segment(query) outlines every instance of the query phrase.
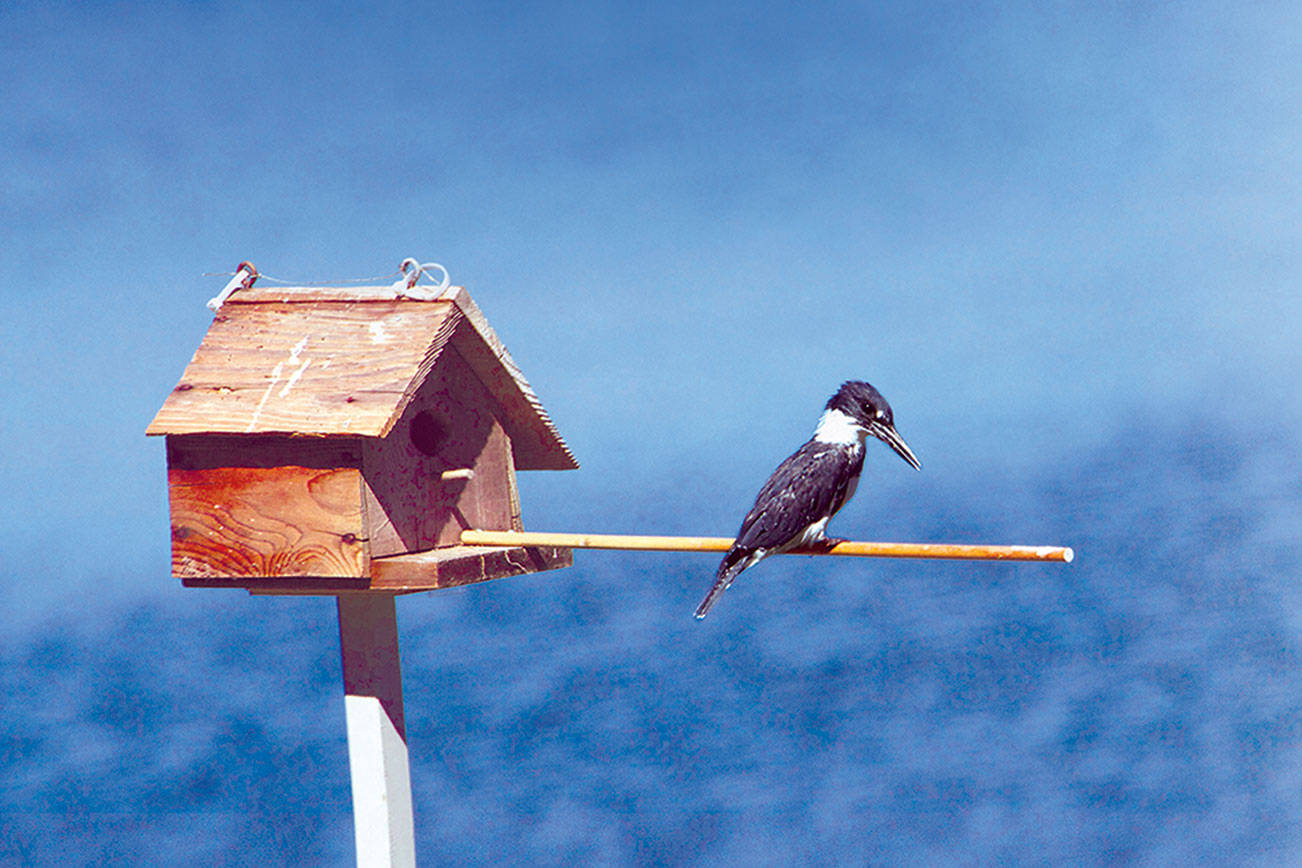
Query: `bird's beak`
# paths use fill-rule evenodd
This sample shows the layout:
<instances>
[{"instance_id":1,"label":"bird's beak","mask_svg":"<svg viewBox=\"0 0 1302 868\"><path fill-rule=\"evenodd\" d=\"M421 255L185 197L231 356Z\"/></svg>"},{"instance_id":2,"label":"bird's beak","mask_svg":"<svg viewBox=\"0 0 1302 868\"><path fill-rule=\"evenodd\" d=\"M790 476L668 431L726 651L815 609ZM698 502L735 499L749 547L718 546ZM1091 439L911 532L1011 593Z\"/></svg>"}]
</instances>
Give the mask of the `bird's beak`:
<instances>
[{"instance_id":1,"label":"bird's beak","mask_svg":"<svg viewBox=\"0 0 1302 868\"><path fill-rule=\"evenodd\" d=\"M887 444L909 464L916 470L920 470L920 463L903 439L892 426L883 424L874 424L872 428L872 433Z\"/></svg>"}]
</instances>

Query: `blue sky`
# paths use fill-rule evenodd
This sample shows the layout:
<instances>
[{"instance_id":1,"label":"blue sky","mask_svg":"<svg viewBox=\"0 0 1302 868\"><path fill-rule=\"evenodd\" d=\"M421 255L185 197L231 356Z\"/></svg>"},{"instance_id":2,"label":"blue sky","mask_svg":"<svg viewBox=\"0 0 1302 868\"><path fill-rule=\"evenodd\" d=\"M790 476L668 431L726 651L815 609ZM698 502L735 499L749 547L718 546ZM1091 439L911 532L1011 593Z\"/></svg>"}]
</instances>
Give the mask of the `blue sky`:
<instances>
[{"instance_id":1,"label":"blue sky","mask_svg":"<svg viewBox=\"0 0 1302 868\"><path fill-rule=\"evenodd\" d=\"M911 3L836 6L380 4L361 13L348 4L16 4L0 6L0 232L3 480L8 597L40 610L91 590L128 599L169 591L163 446L142 433L210 321L204 303L243 258L272 276L311 282L388 273L406 255L442 262L472 293L531 379L584 467L577 474L542 474L526 480L526 520L538 528L728 533L766 471L807 434L822 403L841 378L868 378L884 391L927 473L949 480L1006 469L1020 474L1106 440L1131 419L1171 413L1245 418L1265 431L1298 428L1302 179L1302 20L1291 4L1006 4L979 10ZM626 509L629 495L650 502L688 492L706 528L676 525L676 510ZM912 482L885 452L872 466L891 487Z\"/></svg>"}]
</instances>

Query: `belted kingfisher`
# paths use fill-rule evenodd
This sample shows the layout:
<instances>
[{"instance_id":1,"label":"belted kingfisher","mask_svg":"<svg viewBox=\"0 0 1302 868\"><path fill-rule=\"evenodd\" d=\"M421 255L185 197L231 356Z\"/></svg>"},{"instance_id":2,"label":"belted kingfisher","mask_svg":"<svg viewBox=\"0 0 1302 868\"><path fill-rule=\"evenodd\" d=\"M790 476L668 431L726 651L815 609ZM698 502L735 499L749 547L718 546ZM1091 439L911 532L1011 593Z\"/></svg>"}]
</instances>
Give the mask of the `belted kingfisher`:
<instances>
[{"instance_id":1,"label":"belted kingfisher","mask_svg":"<svg viewBox=\"0 0 1302 868\"><path fill-rule=\"evenodd\" d=\"M917 470L921 465L894 427L892 409L876 388L863 381L846 381L828 401L811 439L779 465L760 491L754 505L744 519L733 544L718 568L715 583L694 613L696 618L702 620L739 574L767 556L807 545L835 543L823 533L830 518L851 498L857 486L864 459L864 443L869 434L881 439Z\"/></svg>"}]
</instances>

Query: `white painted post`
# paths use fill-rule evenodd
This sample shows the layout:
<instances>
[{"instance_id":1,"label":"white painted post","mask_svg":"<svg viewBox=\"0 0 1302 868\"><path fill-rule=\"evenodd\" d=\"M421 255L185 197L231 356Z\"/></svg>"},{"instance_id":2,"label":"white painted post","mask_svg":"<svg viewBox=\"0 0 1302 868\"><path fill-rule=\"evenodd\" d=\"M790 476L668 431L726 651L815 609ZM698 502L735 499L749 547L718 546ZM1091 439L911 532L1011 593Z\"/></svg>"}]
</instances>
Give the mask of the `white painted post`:
<instances>
[{"instance_id":1,"label":"white painted post","mask_svg":"<svg viewBox=\"0 0 1302 868\"><path fill-rule=\"evenodd\" d=\"M345 693L345 705L358 868L415 866L413 812L402 697L401 675L394 596L368 593L337 596Z\"/></svg>"}]
</instances>

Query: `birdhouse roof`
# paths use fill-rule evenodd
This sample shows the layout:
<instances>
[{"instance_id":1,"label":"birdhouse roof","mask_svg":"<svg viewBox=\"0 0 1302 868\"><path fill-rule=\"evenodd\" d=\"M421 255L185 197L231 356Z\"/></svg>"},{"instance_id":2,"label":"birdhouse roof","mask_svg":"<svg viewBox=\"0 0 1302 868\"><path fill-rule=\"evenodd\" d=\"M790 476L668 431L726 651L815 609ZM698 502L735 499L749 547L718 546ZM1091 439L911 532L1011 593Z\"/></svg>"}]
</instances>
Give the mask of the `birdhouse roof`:
<instances>
[{"instance_id":1,"label":"birdhouse roof","mask_svg":"<svg viewBox=\"0 0 1302 868\"><path fill-rule=\"evenodd\" d=\"M399 297L390 287L262 289L256 286L236 292L220 310L180 380L146 431L151 435L214 433L384 437L396 423L443 353L458 352L500 405L502 425L511 439L517 469L574 469L578 465L525 377L464 288L454 287L436 302Z\"/></svg>"}]
</instances>

